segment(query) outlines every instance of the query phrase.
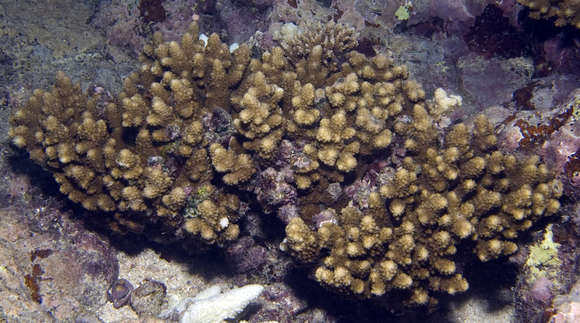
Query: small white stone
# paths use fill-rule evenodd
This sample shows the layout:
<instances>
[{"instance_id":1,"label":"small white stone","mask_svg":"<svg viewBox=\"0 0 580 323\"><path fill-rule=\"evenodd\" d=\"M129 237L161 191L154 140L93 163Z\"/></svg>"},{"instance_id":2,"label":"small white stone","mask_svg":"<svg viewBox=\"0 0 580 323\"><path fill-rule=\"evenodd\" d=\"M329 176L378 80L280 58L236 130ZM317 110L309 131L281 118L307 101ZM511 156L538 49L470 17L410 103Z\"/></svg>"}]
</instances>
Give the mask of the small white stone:
<instances>
[{"instance_id":1,"label":"small white stone","mask_svg":"<svg viewBox=\"0 0 580 323\"><path fill-rule=\"evenodd\" d=\"M199 40L203 41L205 46L206 45L207 45L208 40L208 36L205 34L201 33L199 36Z\"/></svg>"},{"instance_id":2,"label":"small white stone","mask_svg":"<svg viewBox=\"0 0 580 323\"><path fill-rule=\"evenodd\" d=\"M229 221L227 217L224 217L220 219L219 224L221 229L225 229L229 224Z\"/></svg>"},{"instance_id":3,"label":"small white stone","mask_svg":"<svg viewBox=\"0 0 580 323\"><path fill-rule=\"evenodd\" d=\"M239 48L239 44L237 43L233 43L229 46L229 50L231 54L232 53L238 48Z\"/></svg>"}]
</instances>

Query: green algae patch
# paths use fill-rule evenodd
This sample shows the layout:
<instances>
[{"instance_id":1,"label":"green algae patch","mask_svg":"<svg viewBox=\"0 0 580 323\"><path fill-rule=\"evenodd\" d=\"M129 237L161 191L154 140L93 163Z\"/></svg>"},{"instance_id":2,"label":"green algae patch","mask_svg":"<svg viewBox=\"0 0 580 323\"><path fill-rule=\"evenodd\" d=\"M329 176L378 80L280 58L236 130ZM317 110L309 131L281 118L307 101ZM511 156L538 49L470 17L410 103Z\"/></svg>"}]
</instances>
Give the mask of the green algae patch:
<instances>
[{"instance_id":1,"label":"green algae patch","mask_svg":"<svg viewBox=\"0 0 580 323\"><path fill-rule=\"evenodd\" d=\"M561 245L553 241L553 235L552 226L551 224L546 227L543 240L538 242L530 247L529 251L529 255L525 265L528 270L527 282L532 282L541 277L551 278L555 278L561 265L561 261L558 256L558 249Z\"/></svg>"},{"instance_id":2,"label":"green algae patch","mask_svg":"<svg viewBox=\"0 0 580 323\"><path fill-rule=\"evenodd\" d=\"M395 15L398 20L408 20L410 16L409 9L410 8L406 5L402 5L396 10Z\"/></svg>"}]
</instances>

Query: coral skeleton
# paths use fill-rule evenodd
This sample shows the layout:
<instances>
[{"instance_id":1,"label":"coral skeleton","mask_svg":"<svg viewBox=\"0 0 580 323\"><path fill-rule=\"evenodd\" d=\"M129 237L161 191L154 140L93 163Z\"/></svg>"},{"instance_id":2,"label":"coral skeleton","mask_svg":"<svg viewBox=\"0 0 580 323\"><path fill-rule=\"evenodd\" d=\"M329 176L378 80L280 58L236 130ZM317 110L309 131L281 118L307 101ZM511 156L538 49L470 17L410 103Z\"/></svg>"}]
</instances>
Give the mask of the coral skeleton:
<instances>
[{"instance_id":1,"label":"coral skeleton","mask_svg":"<svg viewBox=\"0 0 580 323\"><path fill-rule=\"evenodd\" d=\"M234 319L238 315L253 301L264 291L263 285L251 284L224 291L222 286L218 285L213 285L201 291L194 297L170 301L169 307L158 316L161 318L174 321L178 320L182 323L219 323L223 322L227 319Z\"/></svg>"},{"instance_id":2,"label":"coral skeleton","mask_svg":"<svg viewBox=\"0 0 580 323\"><path fill-rule=\"evenodd\" d=\"M232 289L224 292L218 286L211 287L201 292L191 300L192 302L183 314L180 320L181 323L219 323L225 320L234 318L245 309L246 306L260 295L264 289L264 286L254 284Z\"/></svg>"}]
</instances>

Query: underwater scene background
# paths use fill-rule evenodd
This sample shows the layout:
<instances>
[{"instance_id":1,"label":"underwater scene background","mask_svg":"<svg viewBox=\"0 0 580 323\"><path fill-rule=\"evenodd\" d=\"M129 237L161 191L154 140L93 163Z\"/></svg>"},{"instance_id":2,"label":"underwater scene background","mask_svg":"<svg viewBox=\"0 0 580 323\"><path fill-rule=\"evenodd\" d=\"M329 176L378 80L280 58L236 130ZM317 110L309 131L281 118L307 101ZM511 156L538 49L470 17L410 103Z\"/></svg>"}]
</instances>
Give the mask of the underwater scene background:
<instances>
[{"instance_id":1,"label":"underwater scene background","mask_svg":"<svg viewBox=\"0 0 580 323\"><path fill-rule=\"evenodd\" d=\"M537 322L578 322L580 314L577 247L580 231L580 124L580 3L575 0L385 0L381 1L305 0L0 0L0 192L0 320L8 322Z\"/></svg>"}]
</instances>

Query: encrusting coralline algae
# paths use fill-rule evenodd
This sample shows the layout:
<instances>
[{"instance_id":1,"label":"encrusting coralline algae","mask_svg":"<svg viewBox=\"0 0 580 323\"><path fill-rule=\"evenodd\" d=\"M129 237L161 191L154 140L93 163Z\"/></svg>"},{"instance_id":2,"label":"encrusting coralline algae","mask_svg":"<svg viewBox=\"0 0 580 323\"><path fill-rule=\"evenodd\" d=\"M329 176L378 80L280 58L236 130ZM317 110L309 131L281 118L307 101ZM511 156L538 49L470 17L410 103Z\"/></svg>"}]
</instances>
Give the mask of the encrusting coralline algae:
<instances>
[{"instance_id":1,"label":"encrusting coralline algae","mask_svg":"<svg viewBox=\"0 0 580 323\"><path fill-rule=\"evenodd\" d=\"M524 158L500 151L492 125L483 114L475 119L472 131L463 122L445 129L445 113L461 104L461 99L438 90L430 101L419 83L409 79L408 69L382 54L370 58L350 49L355 42L336 40L341 46L313 46L299 39L254 58L245 44L231 52L215 33L205 41L199 39L197 24L193 24L180 42L163 42L159 34L143 51L140 69L127 78L117 99L103 103L98 94L85 93L61 72L50 91L36 90L27 104L12 115L12 144L29 152L29 157L52 173L63 194L109 223L111 230L141 232L152 239L182 240L186 246L228 245L240 235L239 221L251 205L259 205L270 213L281 211L287 226L282 248L299 262L309 264L319 284L343 294L362 298L395 297L400 305L436 304L436 295L464 292L469 286L458 264L468 260L462 250L469 249L483 262L516 252L519 233L528 230L535 221L558 212L562 186L536 155ZM288 54L294 46L311 46L303 57ZM352 37L355 33L337 32L342 37ZM327 28L347 28L336 23Z\"/></svg>"}]
</instances>

